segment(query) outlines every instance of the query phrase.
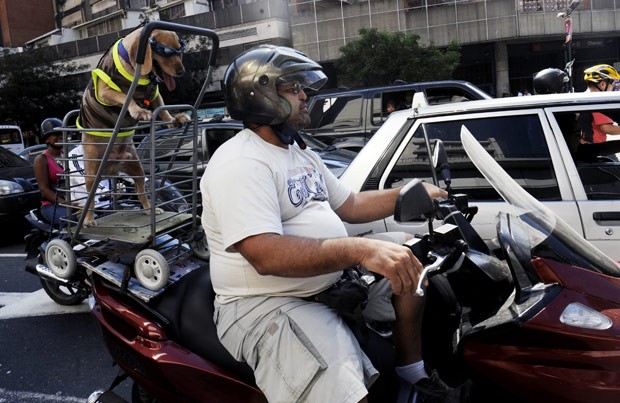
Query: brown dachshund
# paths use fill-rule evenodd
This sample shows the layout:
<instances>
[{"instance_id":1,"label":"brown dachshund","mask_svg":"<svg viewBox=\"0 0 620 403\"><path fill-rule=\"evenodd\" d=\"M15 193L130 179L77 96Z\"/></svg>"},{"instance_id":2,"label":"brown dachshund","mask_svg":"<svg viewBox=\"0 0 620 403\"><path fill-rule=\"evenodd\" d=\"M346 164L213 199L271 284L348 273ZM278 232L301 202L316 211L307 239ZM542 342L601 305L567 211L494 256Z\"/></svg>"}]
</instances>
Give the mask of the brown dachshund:
<instances>
[{"instance_id":1,"label":"brown dachshund","mask_svg":"<svg viewBox=\"0 0 620 403\"><path fill-rule=\"evenodd\" d=\"M148 41L144 61L140 70L140 79L134 95L128 106L128 113L121 118L122 124L107 162L104 175L116 175L123 172L133 178L140 201L147 214L150 214L150 203L145 194L145 186L144 171L133 142L133 130L122 129L136 125L140 120L150 120L154 109L165 104L158 90L158 83L163 82L169 91L173 91L176 85L174 78L182 75L185 71L182 61L182 56L185 46L174 32L162 30L153 30ZM92 73L92 78L83 95L77 126L86 130L82 133L82 141L84 152L85 182L86 190L90 192L112 133L96 129L113 129L118 121L121 108L126 100L126 94L132 82L136 69L136 58L141 27L118 41L106 52ZM159 116L171 126L179 126L189 121L189 117L182 113L172 116L166 111L162 111ZM96 225L92 202L88 207L83 225ZM161 214L162 210L158 208L155 213Z\"/></svg>"}]
</instances>

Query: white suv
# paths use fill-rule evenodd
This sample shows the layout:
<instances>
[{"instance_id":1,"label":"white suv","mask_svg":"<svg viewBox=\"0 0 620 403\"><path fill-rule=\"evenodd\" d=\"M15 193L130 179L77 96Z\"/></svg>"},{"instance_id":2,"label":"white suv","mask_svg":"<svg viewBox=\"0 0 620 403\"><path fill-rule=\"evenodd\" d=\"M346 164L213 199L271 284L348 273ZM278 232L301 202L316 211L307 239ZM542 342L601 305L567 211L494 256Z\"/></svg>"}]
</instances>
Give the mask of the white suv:
<instances>
[{"instance_id":1,"label":"white suv","mask_svg":"<svg viewBox=\"0 0 620 403\"><path fill-rule=\"evenodd\" d=\"M554 210L578 232L614 259L620 260L620 164L613 154L620 151L620 140L593 145L580 145L577 118L598 110L611 117L620 115L620 93L609 92L605 93L583 93L504 98L422 107L393 113L352 162L340 179L356 191L397 187L415 177L432 182L433 176L429 163L428 145L441 138L447 150L452 174L452 187L456 192L467 193L480 210L472 222L487 240L495 236L495 217L498 211L506 206L468 159L461 147L459 136L461 126L465 125L478 140L509 174L531 194ZM366 225L350 225L349 230L351 236L372 229L379 232L395 230L403 230L413 233L426 232L424 222L404 223L396 222L391 218Z\"/></svg>"}]
</instances>

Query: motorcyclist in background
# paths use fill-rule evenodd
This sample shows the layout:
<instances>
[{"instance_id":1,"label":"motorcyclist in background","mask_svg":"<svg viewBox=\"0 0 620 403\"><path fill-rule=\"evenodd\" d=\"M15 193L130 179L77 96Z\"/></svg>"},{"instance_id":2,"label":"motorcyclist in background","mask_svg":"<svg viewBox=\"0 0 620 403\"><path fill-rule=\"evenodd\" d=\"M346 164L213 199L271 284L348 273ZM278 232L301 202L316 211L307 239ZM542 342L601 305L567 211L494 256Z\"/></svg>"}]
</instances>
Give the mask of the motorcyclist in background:
<instances>
[{"instance_id":1,"label":"motorcyclist in background","mask_svg":"<svg viewBox=\"0 0 620 403\"><path fill-rule=\"evenodd\" d=\"M564 71L557 68L546 68L536 73L533 78L533 82L535 94L552 94L569 92L567 86L569 82L568 74Z\"/></svg>"},{"instance_id":2,"label":"motorcyclist in background","mask_svg":"<svg viewBox=\"0 0 620 403\"><path fill-rule=\"evenodd\" d=\"M64 172L64 168L61 159L63 146L58 144L62 139L62 132L53 130L62 126L62 121L57 118L47 118L41 122L41 141L47 144L47 149L41 154L36 157L34 161L34 169L35 175L42 198L40 210L41 214L46 221L57 227L61 227L62 222L61 218L69 216L69 212L67 208L60 203L65 203L65 199L61 193L57 189L61 178L60 174Z\"/></svg>"}]
</instances>

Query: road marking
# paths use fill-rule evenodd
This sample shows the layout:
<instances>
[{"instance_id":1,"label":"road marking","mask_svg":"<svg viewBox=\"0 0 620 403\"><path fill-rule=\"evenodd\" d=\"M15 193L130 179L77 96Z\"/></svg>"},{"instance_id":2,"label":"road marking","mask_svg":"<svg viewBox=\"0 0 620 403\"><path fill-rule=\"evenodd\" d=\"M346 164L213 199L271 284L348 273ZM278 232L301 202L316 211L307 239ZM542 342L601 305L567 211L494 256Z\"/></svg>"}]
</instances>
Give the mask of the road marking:
<instances>
[{"instance_id":1,"label":"road marking","mask_svg":"<svg viewBox=\"0 0 620 403\"><path fill-rule=\"evenodd\" d=\"M43 289L30 293L0 293L0 319L6 319L63 314L88 312L89 308L86 301L76 306L64 306L57 304L47 295Z\"/></svg>"},{"instance_id":2,"label":"road marking","mask_svg":"<svg viewBox=\"0 0 620 403\"><path fill-rule=\"evenodd\" d=\"M0 258L4 257L9 258L18 258L23 257L23 258L27 257L27 254L25 253L0 253Z\"/></svg>"},{"instance_id":3,"label":"road marking","mask_svg":"<svg viewBox=\"0 0 620 403\"><path fill-rule=\"evenodd\" d=\"M0 387L0 403L5 403L20 402L24 403L47 402L55 402L84 403L86 398L81 398L63 395L59 392L55 395L32 392L20 391L10 391Z\"/></svg>"}]
</instances>

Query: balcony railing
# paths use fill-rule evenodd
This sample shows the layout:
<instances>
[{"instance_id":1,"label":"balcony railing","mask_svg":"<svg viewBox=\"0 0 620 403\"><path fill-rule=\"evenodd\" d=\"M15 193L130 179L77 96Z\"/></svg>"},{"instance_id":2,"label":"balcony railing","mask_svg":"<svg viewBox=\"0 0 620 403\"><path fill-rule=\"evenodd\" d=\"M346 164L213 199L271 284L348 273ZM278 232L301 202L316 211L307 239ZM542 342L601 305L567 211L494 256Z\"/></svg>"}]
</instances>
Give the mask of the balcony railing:
<instances>
[{"instance_id":1,"label":"balcony railing","mask_svg":"<svg viewBox=\"0 0 620 403\"><path fill-rule=\"evenodd\" d=\"M563 12L568 8L572 0L519 0L519 8L521 12L528 13ZM581 3L575 11L584 10L617 10L620 6L620 2L612 0L582 0ZM618 7L616 5L618 2Z\"/></svg>"}]
</instances>

